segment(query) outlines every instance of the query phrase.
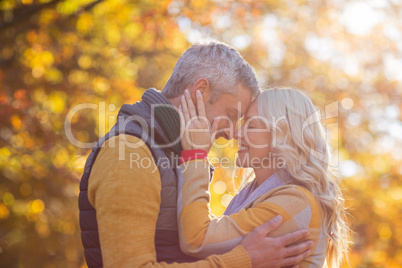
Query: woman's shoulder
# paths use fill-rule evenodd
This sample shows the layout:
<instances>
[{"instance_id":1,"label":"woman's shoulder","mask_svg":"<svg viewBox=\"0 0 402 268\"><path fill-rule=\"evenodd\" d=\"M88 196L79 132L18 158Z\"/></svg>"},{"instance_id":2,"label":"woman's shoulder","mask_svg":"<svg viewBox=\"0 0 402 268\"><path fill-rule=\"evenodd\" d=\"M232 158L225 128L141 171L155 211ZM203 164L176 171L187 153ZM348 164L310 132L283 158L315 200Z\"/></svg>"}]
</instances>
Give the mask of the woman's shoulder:
<instances>
[{"instance_id":1,"label":"woman's shoulder","mask_svg":"<svg viewBox=\"0 0 402 268\"><path fill-rule=\"evenodd\" d=\"M296 217L302 217L308 219L308 223L310 228L318 227L322 224L320 218L321 213L319 204L313 193L304 187L292 184L288 184L286 185L280 186L262 195L257 199L255 203L263 203L267 202L271 204L271 206L277 206L288 213L288 216L292 218Z\"/></svg>"},{"instance_id":2,"label":"woman's shoulder","mask_svg":"<svg viewBox=\"0 0 402 268\"><path fill-rule=\"evenodd\" d=\"M280 186L279 186L271 190L264 194L265 198L286 196L286 198L297 199L302 199L310 203L318 203L313 193L305 187L293 184L288 184Z\"/></svg>"},{"instance_id":3,"label":"woman's shoulder","mask_svg":"<svg viewBox=\"0 0 402 268\"><path fill-rule=\"evenodd\" d=\"M317 201L313 193L308 189L302 186L297 185L293 184L287 184L275 188L268 192L267 191L267 196L286 195L294 196L295 198L298 197L303 196L312 202L317 202Z\"/></svg>"}]
</instances>

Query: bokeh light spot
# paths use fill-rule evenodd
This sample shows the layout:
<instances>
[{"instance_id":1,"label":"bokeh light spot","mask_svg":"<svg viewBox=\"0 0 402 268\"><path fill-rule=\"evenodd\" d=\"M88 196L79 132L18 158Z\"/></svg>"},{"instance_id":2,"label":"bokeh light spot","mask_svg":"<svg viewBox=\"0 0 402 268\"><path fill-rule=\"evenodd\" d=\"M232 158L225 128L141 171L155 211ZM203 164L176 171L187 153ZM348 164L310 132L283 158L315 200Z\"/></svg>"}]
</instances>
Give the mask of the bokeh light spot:
<instances>
[{"instance_id":1,"label":"bokeh light spot","mask_svg":"<svg viewBox=\"0 0 402 268\"><path fill-rule=\"evenodd\" d=\"M214 183L213 188L214 192L218 194L222 194L226 192L226 183L222 181L218 181Z\"/></svg>"},{"instance_id":2,"label":"bokeh light spot","mask_svg":"<svg viewBox=\"0 0 402 268\"><path fill-rule=\"evenodd\" d=\"M233 198L234 197L230 194L226 194L222 196L221 202L224 207L227 207Z\"/></svg>"}]
</instances>

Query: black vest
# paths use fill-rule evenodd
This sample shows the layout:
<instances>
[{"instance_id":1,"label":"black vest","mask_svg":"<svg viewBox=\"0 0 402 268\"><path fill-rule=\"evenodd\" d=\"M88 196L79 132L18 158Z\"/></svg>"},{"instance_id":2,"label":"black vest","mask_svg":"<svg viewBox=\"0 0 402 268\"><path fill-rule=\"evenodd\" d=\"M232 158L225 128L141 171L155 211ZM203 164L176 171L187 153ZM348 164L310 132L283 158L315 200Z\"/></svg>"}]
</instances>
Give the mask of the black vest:
<instances>
[{"instance_id":1,"label":"black vest","mask_svg":"<svg viewBox=\"0 0 402 268\"><path fill-rule=\"evenodd\" d=\"M192 262L198 260L181 252L178 239L176 207L177 201L177 176L176 172L181 172L176 167L174 162L178 159L171 157L180 154L180 142L168 147L162 148L165 145L171 143L173 136L177 133L177 129L172 129L173 126L177 126L178 121L173 122L177 124L169 124L174 120L179 120L178 114L168 100L158 91L154 89L149 89L142 95L142 101L136 103L132 105L123 105L119 112L117 123L94 147L87 160L81 180L80 185L79 203L81 236L84 248L85 257L88 267L103 267L96 215L96 211L88 201L88 182L92 167L101 148L103 143L111 137L123 134L135 136L142 139L146 144L150 150L157 165L161 178L161 186L162 184L160 210L156 224L155 245L158 262ZM161 110L156 113L153 110L154 105L163 105ZM135 179L136 175L134 172L131 179Z\"/></svg>"}]
</instances>

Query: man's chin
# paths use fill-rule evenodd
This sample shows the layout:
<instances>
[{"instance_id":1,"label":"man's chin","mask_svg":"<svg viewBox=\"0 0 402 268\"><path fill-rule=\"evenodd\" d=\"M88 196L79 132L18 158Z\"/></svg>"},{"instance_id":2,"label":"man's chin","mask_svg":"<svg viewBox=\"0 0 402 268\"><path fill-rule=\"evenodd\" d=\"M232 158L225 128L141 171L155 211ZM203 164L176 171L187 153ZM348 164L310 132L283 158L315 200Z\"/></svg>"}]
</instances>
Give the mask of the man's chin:
<instances>
[{"instance_id":1,"label":"man's chin","mask_svg":"<svg viewBox=\"0 0 402 268\"><path fill-rule=\"evenodd\" d=\"M224 134L220 133L217 133L215 137L215 141L216 140L220 138L224 138L223 139L227 140Z\"/></svg>"},{"instance_id":2,"label":"man's chin","mask_svg":"<svg viewBox=\"0 0 402 268\"><path fill-rule=\"evenodd\" d=\"M214 143L215 141L218 145L222 146L226 145L229 146L230 142L229 144L230 140L227 139L225 135L216 135L215 138Z\"/></svg>"}]
</instances>

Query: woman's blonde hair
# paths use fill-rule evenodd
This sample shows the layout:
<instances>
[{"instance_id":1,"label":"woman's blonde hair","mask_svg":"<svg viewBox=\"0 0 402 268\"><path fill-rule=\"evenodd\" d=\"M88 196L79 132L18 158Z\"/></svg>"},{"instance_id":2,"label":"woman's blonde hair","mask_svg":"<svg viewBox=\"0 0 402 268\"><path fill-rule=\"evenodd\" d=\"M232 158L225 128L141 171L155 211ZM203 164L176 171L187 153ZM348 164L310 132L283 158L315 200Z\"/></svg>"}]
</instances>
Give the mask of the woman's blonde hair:
<instances>
[{"instance_id":1,"label":"woman's blonde hair","mask_svg":"<svg viewBox=\"0 0 402 268\"><path fill-rule=\"evenodd\" d=\"M316 110L310 99L298 90L287 88L274 88L262 91L257 98L258 112L270 126L271 136L271 151L274 157L283 159L285 163L284 167L278 170L280 175L286 172L293 178L293 183L303 186L313 193L320 205L323 216L323 229L329 240L329 246L327 251L326 262L329 267L338 267L347 253L349 241L349 228L347 223L343 197L337 183L339 179L330 166L331 151L327 137Z\"/></svg>"}]
</instances>

